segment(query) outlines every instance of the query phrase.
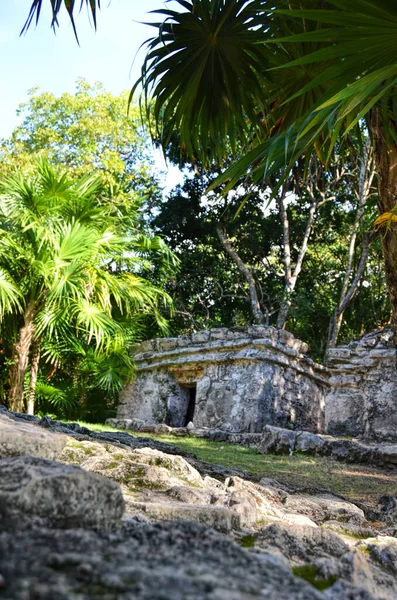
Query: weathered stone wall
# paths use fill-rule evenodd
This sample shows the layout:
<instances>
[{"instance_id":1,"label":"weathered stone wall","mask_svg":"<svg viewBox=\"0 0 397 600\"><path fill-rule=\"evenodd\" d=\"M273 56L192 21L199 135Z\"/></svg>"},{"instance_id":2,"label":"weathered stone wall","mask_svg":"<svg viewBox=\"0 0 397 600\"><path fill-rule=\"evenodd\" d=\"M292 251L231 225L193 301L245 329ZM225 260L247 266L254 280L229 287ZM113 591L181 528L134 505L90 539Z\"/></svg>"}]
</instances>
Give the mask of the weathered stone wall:
<instances>
[{"instance_id":1,"label":"weathered stone wall","mask_svg":"<svg viewBox=\"0 0 397 600\"><path fill-rule=\"evenodd\" d=\"M145 342L134 349L137 373L134 383L123 390L117 415L117 419L130 419L148 424L165 423L177 427L185 425L190 403L195 403L193 420L195 427L209 427L235 432L261 432L266 423L283 427L290 425L311 431L324 431L325 397L328 386L328 371L305 356L307 345L293 337L290 333L270 327L254 326L204 331L188 336L153 340Z\"/></svg>"},{"instance_id":2,"label":"weathered stone wall","mask_svg":"<svg viewBox=\"0 0 397 600\"><path fill-rule=\"evenodd\" d=\"M370 440L387 441L397 441L397 361L396 350L393 344L393 337L391 329L383 329L364 336L361 340L330 350L328 354L328 364L331 374L330 381L331 387L326 399L326 432L332 435L359 436Z\"/></svg>"}]
</instances>

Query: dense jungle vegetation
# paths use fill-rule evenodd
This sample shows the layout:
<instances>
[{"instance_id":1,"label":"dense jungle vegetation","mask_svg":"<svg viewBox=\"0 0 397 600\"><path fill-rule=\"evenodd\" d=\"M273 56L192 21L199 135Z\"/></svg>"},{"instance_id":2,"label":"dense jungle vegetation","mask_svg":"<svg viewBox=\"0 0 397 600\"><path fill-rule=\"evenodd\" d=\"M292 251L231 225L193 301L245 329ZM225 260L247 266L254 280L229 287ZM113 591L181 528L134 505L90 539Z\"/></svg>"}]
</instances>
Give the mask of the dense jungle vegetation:
<instances>
[{"instance_id":1,"label":"dense jungle vegetation","mask_svg":"<svg viewBox=\"0 0 397 600\"><path fill-rule=\"evenodd\" d=\"M0 218L1 398L10 408L47 412L64 417L101 420L112 413L120 387L134 375L128 345L149 336L186 334L203 328L261 323L284 327L310 344L313 357L323 359L327 348L397 319L397 301L394 156L397 152L395 96L396 82L394 39L397 17L394 3L332 0L328 3L252 0L177 0L178 10L159 10L160 20L148 45L141 76L133 90L140 107L126 93L114 98L100 86L78 81L75 94L54 95L33 89L26 104L19 109L23 121L0 146ZM183 167L184 183L165 194L153 161L153 145L161 146L168 160ZM32 4L31 19L39 15L41 0ZM98 2L86 2L95 19ZM53 3L54 23L62 3ZM73 21L74 2L68 10Z\"/></svg>"}]
</instances>

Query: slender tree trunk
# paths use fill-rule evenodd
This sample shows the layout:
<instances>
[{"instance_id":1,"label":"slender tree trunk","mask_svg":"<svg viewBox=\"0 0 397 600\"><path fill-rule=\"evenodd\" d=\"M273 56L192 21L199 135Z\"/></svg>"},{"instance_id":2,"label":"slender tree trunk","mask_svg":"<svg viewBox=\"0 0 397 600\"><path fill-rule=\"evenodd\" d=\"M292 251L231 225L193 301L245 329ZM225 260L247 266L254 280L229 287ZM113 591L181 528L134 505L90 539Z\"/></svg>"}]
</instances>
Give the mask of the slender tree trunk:
<instances>
[{"instance_id":1,"label":"slender tree trunk","mask_svg":"<svg viewBox=\"0 0 397 600\"><path fill-rule=\"evenodd\" d=\"M374 235L371 239L368 233L363 236L362 253L355 277L352 282L349 288L341 299L340 302L333 315L330 322L327 346L327 349L335 347L337 339L340 329L343 317L343 314L353 298L355 294L364 271L368 255L370 242L374 239Z\"/></svg>"},{"instance_id":2,"label":"slender tree trunk","mask_svg":"<svg viewBox=\"0 0 397 600\"><path fill-rule=\"evenodd\" d=\"M11 384L9 394L9 408L14 411L18 412L22 412L24 405L24 380L29 362L29 355L33 337L34 328L35 308L34 303L29 303L26 308L24 318L24 324L20 329L18 342L14 345L13 354L14 361L10 371L10 382Z\"/></svg>"},{"instance_id":3,"label":"slender tree trunk","mask_svg":"<svg viewBox=\"0 0 397 600\"><path fill-rule=\"evenodd\" d=\"M367 233L363 235L361 257L355 278L349 288L349 283L353 270L353 263L358 231L373 180L374 174L374 170L371 166L370 147L370 139L368 138L364 151L364 155L361 161L359 181L358 202L355 218L350 239L347 264L341 290L338 304L330 320L327 345L327 349L335 347L343 319L344 312L353 298L364 271L369 251L369 245L373 239Z\"/></svg>"},{"instance_id":4,"label":"slender tree trunk","mask_svg":"<svg viewBox=\"0 0 397 600\"><path fill-rule=\"evenodd\" d=\"M316 199L312 196L312 202L310 207L304 235L301 246L294 269L292 270L291 260L290 237L290 233L288 216L285 204L285 194L283 193L279 199L279 210L283 228L283 255L284 269L285 287L283 300L281 304L277 319L277 328L283 329L289 313L291 302L291 295L295 289L297 280L301 271L304 258L307 251L309 238L312 230L317 204Z\"/></svg>"},{"instance_id":5,"label":"slender tree trunk","mask_svg":"<svg viewBox=\"0 0 397 600\"><path fill-rule=\"evenodd\" d=\"M33 348L31 361L30 380L28 397L27 414L34 415L35 394L38 374L41 350L39 342L35 341L33 344Z\"/></svg>"},{"instance_id":6,"label":"slender tree trunk","mask_svg":"<svg viewBox=\"0 0 397 600\"><path fill-rule=\"evenodd\" d=\"M373 141L375 162L377 169L379 188L379 200L378 205L379 213L389 212L397 205L397 145L392 136L386 136L386 135L378 109L371 110L371 130ZM387 287L391 303L392 313L391 321L395 332L395 341L397 346L397 227L393 222L389 229L382 235L382 248L383 252ZM397 129L397 124L390 122L390 127Z\"/></svg>"},{"instance_id":7,"label":"slender tree trunk","mask_svg":"<svg viewBox=\"0 0 397 600\"><path fill-rule=\"evenodd\" d=\"M235 263L248 284L249 290L251 312L254 320L258 324L262 324L265 322L265 318L262 312L256 288L256 282L249 268L244 263L233 247L225 232L224 228L220 225L217 225L217 232L219 239L226 251Z\"/></svg>"}]
</instances>

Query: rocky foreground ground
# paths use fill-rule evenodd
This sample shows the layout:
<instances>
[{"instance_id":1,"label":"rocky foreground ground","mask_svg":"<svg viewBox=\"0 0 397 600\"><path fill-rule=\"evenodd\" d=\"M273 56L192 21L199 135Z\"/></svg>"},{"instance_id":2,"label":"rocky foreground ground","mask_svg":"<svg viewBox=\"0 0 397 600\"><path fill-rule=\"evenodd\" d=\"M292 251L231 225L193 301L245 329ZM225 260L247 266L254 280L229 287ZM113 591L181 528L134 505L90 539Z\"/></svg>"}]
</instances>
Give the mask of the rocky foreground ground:
<instances>
[{"instance_id":1,"label":"rocky foreground ground","mask_svg":"<svg viewBox=\"0 0 397 600\"><path fill-rule=\"evenodd\" d=\"M383 497L376 509L356 505L332 494L296 492L272 480L253 481L241 473L201 462L171 445L116 432L95 433L79 426L12 414L0 408L0 599L11 600L128 600L133 599L162 600L226 600L249 599L346 600L397 599L397 507L395 497Z\"/></svg>"}]
</instances>

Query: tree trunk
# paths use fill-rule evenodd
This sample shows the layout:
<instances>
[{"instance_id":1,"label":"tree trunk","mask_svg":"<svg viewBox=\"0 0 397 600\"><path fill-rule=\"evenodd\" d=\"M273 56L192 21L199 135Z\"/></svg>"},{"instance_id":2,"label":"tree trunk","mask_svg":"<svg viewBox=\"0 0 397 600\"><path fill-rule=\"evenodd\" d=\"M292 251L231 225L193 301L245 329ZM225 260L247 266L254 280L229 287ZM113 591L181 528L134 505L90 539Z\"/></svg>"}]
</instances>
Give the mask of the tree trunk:
<instances>
[{"instance_id":1,"label":"tree trunk","mask_svg":"<svg viewBox=\"0 0 397 600\"><path fill-rule=\"evenodd\" d=\"M347 264L341 290L338 304L330 320L327 345L327 350L336 346L339 333L343 320L343 314L353 298L364 271L369 249L369 244L373 241L374 236L364 232L362 243L362 252L357 272L355 277L349 288L349 283L353 270L354 257L358 232L374 176L374 169L372 164L370 138L368 138L364 149L364 153L361 160L358 195L358 203L349 244Z\"/></svg>"},{"instance_id":2,"label":"tree trunk","mask_svg":"<svg viewBox=\"0 0 397 600\"><path fill-rule=\"evenodd\" d=\"M283 298L277 318L277 328L282 329L284 328L291 306L291 296L295 290L296 284L302 268L303 261L307 251L309 238L312 230L315 215L317 207L317 202L314 196L311 197L312 202L310 207L304 235L295 266L292 271L290 237L290 231L287 211L284 200L285 196L284 191L278 200L279 210L283 228L283 256L285 285Z\"/></svg>"},{"instance_id":3,"label":"tree trunk","mask_svg":"<svg viewBox=\"0 0 397 600\"><path fill-rule=\"evenodd\" d=\"M30 379L28 398L27 413L33 415L34 413L35 395L37 379L38 375L39 365L41 350L39 342L35 341L33 345L33 349L31 362Z\"/></svg>"},{"instance_id":4,"label":"tree trunk","mask_svg":"<svg viewBox=\"0 0 397 600\"><path fill-rule=\"evenodd\" d=\"M249 268L244 263L233 247L229 239L228 239L225 231L221 225L217 225L217 232L219 239L226 251L235 263L248 284L249 290L251 312L255 323L262 324L266 321L261 310L260 304L256 288L256 282Z\"/></svg>"},{"instance_id":5,"label":"tree trunk","mask_svg":"<svg viewBox=\"0 0 397 600\"><path fill-rule=\"evenodd\" d=\"M372 109L370 123L374 149L374 153L377 170L379 186L379 197L378 208L380 214L391 211L397 204L397 144L392 136L386 136L381 116L378 109ZM382 236L382 248L383 252L387 287L391 303L392 313L392 323L395 333L395 342L397 342L397 227L393 222L390 227ZM390 127L396 128L396 124L390 123Z\"/></svg>"},{"instance_id":6,"label":"tree trunk","mask_svg":"<svg viewBox=\"0 0 397 600\"><path fill-rule=\"evenodd\" d=\"M24 380L29 362L29 355L32 342L34 329L35 307L33 301L27 305L24 316L24 324L20 329L18 342L14 345L13 354L14 361L10 371L10 377L9 406L10 410L17 412L22 412L24 405Z\"/></svg>"},{"instance_id":7,"label":"tree trunk","mask_svg":"<svg viewBox=\"0 0 397 600\"><path fill-rule=\"evenodd\" d=\"M369 250L369 245L374 238L373 234L371 238L368 233L363 236L362 251L361 256L356 275L349 288L341 298L339 304L335 310L330 322L328 336L327 349L335 347L342 322L344 312L353 298L355 294L362 276L364 272Z\"/></svg>"}]
</instances>

